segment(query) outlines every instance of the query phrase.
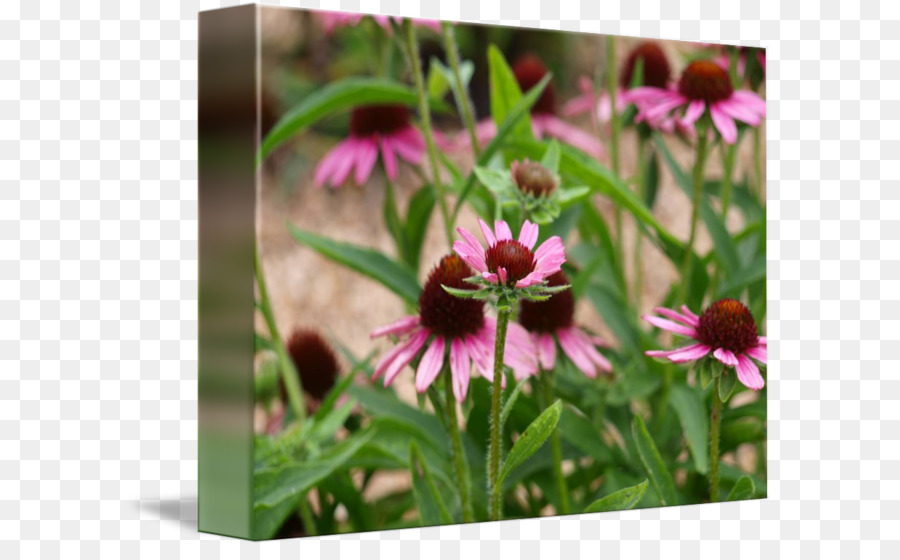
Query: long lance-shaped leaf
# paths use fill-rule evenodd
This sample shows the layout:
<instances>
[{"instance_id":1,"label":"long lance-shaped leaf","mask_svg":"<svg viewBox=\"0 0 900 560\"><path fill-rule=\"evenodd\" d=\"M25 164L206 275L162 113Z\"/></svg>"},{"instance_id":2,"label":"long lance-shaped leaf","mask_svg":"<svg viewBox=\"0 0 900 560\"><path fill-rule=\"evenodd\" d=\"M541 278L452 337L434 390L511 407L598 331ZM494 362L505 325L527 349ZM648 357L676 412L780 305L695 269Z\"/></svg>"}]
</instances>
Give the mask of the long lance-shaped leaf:
<instances>
[{"instance_id":1,"label":"long lance-shaped leaf","mask_svg":"<svg viewBox=\"0 0 900 560\"><path fill-rule=\"evenodd\" d=\"M634 439L640 458L659 497L663 506L678 505L674 482L670 473L662 459L656 446L649 434L642 418L636 414L632 429Z\"/></svg>"}]
</instances>

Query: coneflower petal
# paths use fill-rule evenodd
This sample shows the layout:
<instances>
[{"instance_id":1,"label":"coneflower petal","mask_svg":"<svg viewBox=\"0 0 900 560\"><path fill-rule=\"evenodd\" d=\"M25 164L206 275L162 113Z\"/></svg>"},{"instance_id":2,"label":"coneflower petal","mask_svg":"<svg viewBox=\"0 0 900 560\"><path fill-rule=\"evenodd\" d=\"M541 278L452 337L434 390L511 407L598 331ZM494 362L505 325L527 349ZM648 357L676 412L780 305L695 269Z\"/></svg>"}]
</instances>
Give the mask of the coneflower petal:
<instances>
[{"instance_id":1,"label":"coneflower petal","mask_svg":"<svg viewBox=\"0 0 900 560\"><path fill-rule=\"evenodd\" d=\"M750 359L743 355L737 356L738 363L735 369L739 380L747 387L755 391L762 389L765 384L757 366Z\"/></svg>"},{"instance_id":2,"label":"coneflower petal","mask_svg":"<svg viewBox=\"0 0 900 560\"><path fill-rule=\"evenodd\" d=\"M458 338L454 338L451 343L450 358L453 391L455 397L458 402L462 402L465 398L469 382L472 361L467 350L465 340Z\"/></svg>"},{"instance_id":3,"label":"coneflower petal","mask_svg":"<svg viewBox=\"0 0 900 560\"><path fill-rule=\"evenodd\" d=\"M437 336L425 352L421 360L417 369L415 381L415 386L418 393L423 393L432 383L440 371L443 363L445 344L444 337Z\"/></svg>"}]
</instances>

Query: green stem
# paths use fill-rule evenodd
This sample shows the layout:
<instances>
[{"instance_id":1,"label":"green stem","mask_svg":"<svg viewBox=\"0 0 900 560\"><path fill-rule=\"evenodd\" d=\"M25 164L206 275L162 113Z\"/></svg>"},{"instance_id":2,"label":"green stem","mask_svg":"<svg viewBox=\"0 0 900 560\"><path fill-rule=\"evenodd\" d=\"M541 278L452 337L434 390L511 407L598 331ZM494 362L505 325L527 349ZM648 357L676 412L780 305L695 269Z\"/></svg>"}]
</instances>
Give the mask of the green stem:
<instances>
[{"instance_id":1,"label":"green stem","mask_svg":"<svg viewBox=\"0 0 900 560\"><path fill-rule=\"evenodd\" d=\"M723 157L723 175L721 195L722 213L723 223L727 223L727 215L730 205L732 192L733 178L733 171L737 149L737 143L729 145L722 143Z\"/></svg>"},{"instance_id":2,"label":"green stem","mask_svg":"<svg viewBox=\"0 0 900 560\"><path fill-rule=\"evenodd\" d=\"M306 536L317 536L317 531L313 516L307 500L307 496L305 493L302 499L301 499L298 507L301 519L305 529Z\"/></svg>"},{"instance_id":3,"label":"green stem","mask_svg":"<svg viewBox=\"0 0 900 560\"><path fill-rule=\"evenodd\" d=\"M422 125L425 136L434 185L444 221L448 245L452 246L453 242L452 224L449 213L439 169L437 151L433 133L429 103L421 67L421 59L413 25L411 19L407 18L403 22L410 65L413 75L418 98L419 111L422 121Z\"/></svg>"},{"instance_id":4,"label":"green stem","mask_svg":"<svg viewBox=\"0 0 900 560\"><path fill-rule=\"evenodd\" d=\"M762 140L762 134L761 130L762 124L754 128L754 161L756 189L756 194L760 201L764 203L764 179L763 175Z\"/></svg>"},{"instance_id":5,"label":"green stem","mask_svg":"<svg viewBox=\"0 0 900 560\"><path fill-rule=\"evenodd\" d=\"M642 309L642 302L644 275L642 253L642 235L640 224L635 220L634 276L634 295L637 312L640 313ZM645 198L647 189L645 168L646 164L646 138L642 135L638 135L638 142L637 171L637 193L642 202Z\"/></svg>"},{"instance_id":6,"label":"green stem","mask_svg":"<svg viewBox=\"0 0 900 560\"><path fill-rule=\"evenodd\" d=\"M709 472L710 494L710 502L716 502L719 500L719 468L720 456L719 451L721 419L723 406L723 403L719 397L718 387L721 379L717 379L712 396L712 403L710 417L710 443L709 447L710 455L710 468Z\"/></svg>"},{"instance_id":7,"label":"green stem","mask_svg":"<svg viewBox=\"0 0 900 560\"><path fill-rule=\"evenodd\" d=\"M457 418L457 410L453 392L451 371L446 368L442 374L445 379L445 390L446 404L445 408L448 430L451 438L452 452L456 477L460 496L463 522L467 523L475 521L471 501L471 483Z\"/></svg>"},{"instance_id":8,"label":"green stem","mask_svg":"<svg viewBox=\"0 0 900 560\"><path fill-rule=\"evenodd\" d=\"M503 369L503 362L507 330L510 314L509 309L500 309L498 312L495 342L494 363L494 375L492 385L491 424L489 463L488 467L490 496L490 520L500 520L500 501L501 489L498 483L500 462L500 421Z\"/></svg>"},{"instance_id":9,"label":"green stem","mask_svg":"<svg viewBox=\"0 0 900 560\"><path fill-rule=\"evenodd\" d=\"M476 160L479 158L480 150L476 133L474 114L471 100L467 90L464 86L460 70L460 61L459 52L452 24L445 21L442 26L445 50L453 73L456 84L454 91L456 101L461 113L463 122L468 131Z\"/></svg>"},{"instance_id":10,"label":"green stem","mask_svg":"<svg viewBox=\"0 0 900 560\"><path fill-rule=\"evenodd\" d=\"M295 365L288 353L280 336L271 306L264 272L260 258L258 247L255 252L255 270L260 299L259 306L267 325L272 343L281 366L282 379L288 394L288 398L297 420L298 424L302 424L306 417L306 411L300 379Z\"/></svg>"},{"instance_id":11,"label":"green stem","mask_svg":"<svg viewBox=\"0 0 900 560\"><path fill-rule=\"evenodd\" d=\"M707 127L698 123L695 165L693 171L693 196L689 238L685 250L685 254L681 271L681 281L678 301L684 303L689 291L691 280L691 267L701 199L703 183L703 174L707 149Z\"/></svg>"},{"instance_id":12,"label":"green stem","mask_svg":"<svg viewBox=\"0 0 900 560\"><path fill-rule=\"evenodd\" d=\"M614 175L620 178L620 161L619 140L621 127L620 116L616 110L617 80L615 58L615 37L607 36L606 50L607 58L606 73L607 91L611 107L611 162ZM617 248L621 263L622 249L622 215L620 207L615 205L615 223L617 235Z\"/></svg>"},{"instance_id":13,"label":"green stem","mask_svg":"<svg viewBox=\"0 0 900 560\"><path fill-rule=\"evenodd\" d=\"M565 515L570 513L570 508L569 493L565 477L562 471L562 451L560 433L557 427L551 434L550 439L553 461L554 475L559 496L559 509L558 514ZM538 374L542 379L543 396L542 409L545 409L550 403L554 402L553 396L554 382L553 371L547 372L542 371Z\"/></svg>"}]
</instances>

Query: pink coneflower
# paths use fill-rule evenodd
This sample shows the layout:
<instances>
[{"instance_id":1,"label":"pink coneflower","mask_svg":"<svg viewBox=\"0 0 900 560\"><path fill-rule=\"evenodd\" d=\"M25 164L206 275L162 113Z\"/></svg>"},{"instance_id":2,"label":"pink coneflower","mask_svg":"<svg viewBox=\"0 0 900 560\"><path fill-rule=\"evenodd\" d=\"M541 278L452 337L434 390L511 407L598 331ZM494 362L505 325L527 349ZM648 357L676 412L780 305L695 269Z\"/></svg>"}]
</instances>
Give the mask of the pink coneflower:
<instances>
[{"instance_id":1,"label":"pink coneflower","mask_svg":"<svg viewBox=\"0 0 900 560\"><path fill-rule=\"evenodd\" d=\"M531 109L532 132L537 138L552 137L579 149L596 158L602 158L605 153L603 146L595 136L557 117L556 96L551 81L546 87ZM548 72L547 67L534 55L525 55L517 60L512 69L521 90L526 92L539 83ZM497 133L496 123L491 119L485 119L476 124L476 136L480 145L485 146ZM469 138L461 138L460 145L469 146Z\"/></svg>"},{"instance_id":2,"label":"pink coneflower","mask_svg":"<svg viewBox=\"0 0 900 560\"><path fill-rule=\"evenodd\" d=\"M693 135L696 121L708 110L713 124L727 144L733 144L737 138L735 118L751 126L758 126L765 115L765 101L750 90L734 90L727 72L712 60L697 60L690 63L683 72L676 90L651 87L636 88L629 93L629 99L638 107L639 113L636 120L657 123L685 107L684 113L676 121L679 127Z\"/></svg>"},{"instance_id":3,"label":"pink coneflower","mask_svg":"<svg viewBox=\"0 0 900 560\"><path fill-rule=\"evenodd\" d=\"M405 317L394 323L377 329L370 334L372 338L390 335L399 337L404 340L382 357L376 366L373 379L384 377L385 386L389 385L401 370L413 361L427 345L416 370L415 386L419 393L424 392L440 372L445 362L445 351L449 346L449 361L455 398L461 402L466 396L472 362L483 376L489 380L493 379L496 320L485 316L483 301L455 297L444 290L442 285L460 289L471 289L472 285L464 281L475 273L459 256L451 254L443 258L430 274L419 298L419 314ZM512 368L517 380L536 374L538 369L535 350L527 332L518 324L510 323L507 333L504 363Z\"/></svg>"},{"instance_id":4,"label":"pink coneflower","mask_svg":"<svg viewBox=\"0 0 900 560\"><path fill-rule=\"evenodd\" d=\"M370 176L380 152L385 171L390 181L397 177L397 156L414 165L420 164L425 150L425 140L419 131L411 125L409 108L402 105L373 105L357 107L352 111L350 122L350 135L329 152L316 167L314 179L319 188L328 182L333 187L341 186L355 168L354 178L357 185L363 184Z\"/></svg>"},{"instance_id":5,"label":"pink coneflower","mask_svg":"<svg viewBox=\"0 0 900 560\"><path fill-rule=\"evenodd\" d=\"M749 309L739 301L732 299L722 299L710 305L699 317L685 306L681 306L681 312L661 307L653 310L666 318L646 314L642 317L654 326L694 339L697 343L667 351L647 351L648 356L666 358L674 363L682 363L701 359L711 353L720 362L726 366L735 368L739 381L752 390L761 390L765 383L753 359L765 364L767 360L767 337L759 336L756 323Z\"/></svg>"},{"instance_id":6,"label":"pink coneflower","mask_svg":"<svg viewBox=\"0 0 900 560\"><path fill-rule=\"evenodd\" d=\"M565 262L565 249L559 236L554 236L544 242L536 251L531 252L538 238L538 226L526 220L522 226L518 240L513 239L509 226L505 221L496 220L494 232L484 221L479 218L479 226L488 245L487 251L471 233L461 227L456 229L463 239L454 242L453 249L458 254L488 282L516 288L525 288L542 283L547 277L560 270L561 265Z\"/></svg>"},{"instance_id":7,"label":"pink coneflower","mask_svg":"<svg viewBox=\"0 0 900 560\"><path fill-rule=\"evenodd\" d=\"M597 351L596 346L604 344L599 339L591 336L574 324L575 303L571 290L566 290L553 295L549 300L540 302L523 300L520 305L519 323L530 332L536 348L540 365L546 371L553 371L556 363L556 348L555 339L568 357L586 376L594 378L601 372L612 372L612 367L609 361ZM559 271L548 277L548 286L564 286L569 284L569 280L563 272Z\"/></svg>"},{"instance_id":8,"label":"pink coneflower","mask_svg":"<svg viewBox=\"0 0 900 560\"><path fill-rule=\"evenodd\" d=\"M650 41L641 43L631 51L622 66L619 77L619 85L616 97L616 112L621 114L629 104L629 93L638 60L642 60L642 78L641 85L657 88L667 88L671 75L671 69L666 55L657 43ZM612 106L608 93L604 88L597 96L593 83L588 77L582 76L579 80L579 88L582 94L565 105L563 113L570 116L593 111L600 122L608 122L612 115Z\"/></svg>"},{"instance_id":9,"label":"pink coneflower","mask_svg":"<svg viewBox=\"0 0 900 560\"><path fill-rule=\"evenodd\" d=\"M368 14L355 13L333 12L323 11L318 14L324 29L327 34L332 34L337 28L357 26ZM437 20L421 19L412 19L414 25L431 29L436 32L440 32L441 23ZM381 27L390 32L393 30L390 22L392 16L380 15L371 15L372 19ZM393 20L398 24L402 24L403 18L398 16L393 16Z\"/></svg>"}]
</instances>

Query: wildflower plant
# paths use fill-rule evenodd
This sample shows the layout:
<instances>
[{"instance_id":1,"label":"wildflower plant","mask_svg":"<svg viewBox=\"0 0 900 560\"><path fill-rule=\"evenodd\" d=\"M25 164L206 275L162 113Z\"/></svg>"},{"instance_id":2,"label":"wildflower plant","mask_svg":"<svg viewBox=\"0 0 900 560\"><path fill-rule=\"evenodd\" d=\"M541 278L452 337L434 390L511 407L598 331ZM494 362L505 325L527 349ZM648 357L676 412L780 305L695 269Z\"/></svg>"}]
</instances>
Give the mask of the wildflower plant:
<instances>
[{"instance_id":1,"label":"wildflower plant","mask_svg":"<svg viewBox=\"0 0 900 560\"><path fill-rule=\"evenodd\" d=\"M352 341L343 329L352 302L341 302L332 312L309 318L301 304L320 296L313 288L279 298L286 286L267 283L268 243L257 247L257 388L260 422L255 435L254 534L256 538L368 530L673 505L765 496L765 400L768 388L765 269L765 210L761 165L745 171L737 155L747 132L758 130L765 118L764 85L750 76L764 65L764 51L727 50L729 66L698 45L687 63L666 56L661 43L641 42L618 60L614 38L593 53L597 71L585 76L548 70L553 52L531 44L534 54L508 59L497 45L483 47L459 26L379 17L362 25L363 15L321 17L324 41L370 63L371 74L342 76L342 67L328 69L339 78L326 82L310 74L315 90L287 111L262 140L258 156L264 181L281 178L276 148L321 137L331 148L319 161L304 161L305 182L299 188L356 183L364 189L310 190L305 196L361 197L382 205L362 239L310 230L290 212L287 228L297 251L316 253L353 279L354 290L378 285L371 297L392 298L395 312L354 317L370 336ZM375 499L372 484L384 474L406 477L391 496ZM654 201L688 196L690 214L677 216ZM720 467L721 457L738 451L756 456L757 464ZM717 151L723 159L722 173L705 164ZM669 226L680 218L689 224L677 236ZM345 219L337 204L329 220ZM279 323L300 315L301 325ZM698 243L703 231L711 244Z\"/></svg>"}]
</instances>

